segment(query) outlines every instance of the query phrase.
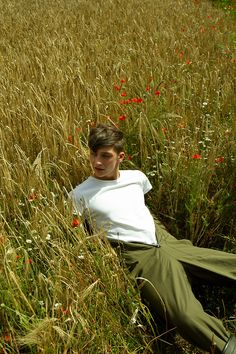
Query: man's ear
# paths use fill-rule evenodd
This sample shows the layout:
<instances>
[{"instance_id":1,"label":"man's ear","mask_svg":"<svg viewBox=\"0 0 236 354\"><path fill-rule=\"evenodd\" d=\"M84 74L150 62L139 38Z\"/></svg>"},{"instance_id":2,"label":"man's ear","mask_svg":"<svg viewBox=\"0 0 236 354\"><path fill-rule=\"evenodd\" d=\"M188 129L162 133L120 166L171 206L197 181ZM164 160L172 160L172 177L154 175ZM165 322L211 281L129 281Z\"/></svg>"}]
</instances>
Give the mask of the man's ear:
<instances>
[{"instance_id":1,"label":"man's ear","mask_svg":"<svg viewBox=\"0 0 236 354\"><path fill-rule=\"evenodd\" d=\"M121 152L120 152L118 156L119 162L122 162L124 160L125 154L123 151Z\"/></svg>"}]
</instances>

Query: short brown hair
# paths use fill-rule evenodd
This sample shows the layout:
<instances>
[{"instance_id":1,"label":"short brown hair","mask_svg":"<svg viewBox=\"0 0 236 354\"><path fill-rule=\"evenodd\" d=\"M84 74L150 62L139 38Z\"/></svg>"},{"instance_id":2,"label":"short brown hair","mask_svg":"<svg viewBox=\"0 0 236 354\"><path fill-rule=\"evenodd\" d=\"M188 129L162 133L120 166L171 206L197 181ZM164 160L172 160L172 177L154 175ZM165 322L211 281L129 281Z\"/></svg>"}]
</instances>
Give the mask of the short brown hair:
<instances>
[{"instance_id":1,"label":"short brown hair","mask_svg":"<svg viewBox=\"0 0 236 354\"><path fill-rule=\"evenodd\" d=\"M122 151L123 151L124 143L124 133L114 126L107 125L103 124L99 124L95 127L91 128L88 141L88 145L90 149L94 152L96 152L99 148L107 146L112 146L115 150L118 153Z\"/></svg>"}]
</instances>

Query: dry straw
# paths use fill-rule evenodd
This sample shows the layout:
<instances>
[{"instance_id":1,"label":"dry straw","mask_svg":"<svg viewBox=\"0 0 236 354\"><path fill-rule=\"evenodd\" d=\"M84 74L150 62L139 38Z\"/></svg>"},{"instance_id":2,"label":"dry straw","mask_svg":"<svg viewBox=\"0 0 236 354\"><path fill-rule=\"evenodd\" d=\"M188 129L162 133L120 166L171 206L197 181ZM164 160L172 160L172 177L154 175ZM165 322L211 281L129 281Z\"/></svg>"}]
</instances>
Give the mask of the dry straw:
<instances>
[{"instance_id":1,"label":"dry straw","mask_svg":"<svg viewBox=\"0 0 236 354\"><path fill-rule=\"evenodd\" d=\"M105 234L96 234L89 238L81 224L73 223L73 210L67 201L67 192L90 174L86 139L90 128L99 121L113 123L123 129L127 137L127 158L123 168L143 168L153 184L153 193L148 202L154 214L158 215L176 236L189 238L198 245L211 245L235 251L235 121L235 21L231 15L235 9L219 9L206 0L187 1L117 0L18 1L8 0L0 4L0 115L0 288L1 296L0 323L0 349L4 353L20 352L20 347L32 353L153 353L153 344L160 343L164 336L155 334L148 313L120 265L119 260L105 240ZM194 347L189 352L198 352ZM136 321L131 321L135 313Z\"/></svg>"}]
</instances>

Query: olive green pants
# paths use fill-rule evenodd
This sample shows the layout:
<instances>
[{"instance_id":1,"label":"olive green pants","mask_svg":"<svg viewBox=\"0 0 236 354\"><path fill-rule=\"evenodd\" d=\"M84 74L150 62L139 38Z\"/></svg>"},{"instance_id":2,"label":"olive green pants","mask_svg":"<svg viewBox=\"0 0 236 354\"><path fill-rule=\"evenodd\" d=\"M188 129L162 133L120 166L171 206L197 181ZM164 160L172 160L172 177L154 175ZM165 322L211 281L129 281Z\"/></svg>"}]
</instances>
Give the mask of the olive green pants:
<instances>
[{"instance_id":1,"label":"olive green pants","mask_svg":"<svg viewBox=\"0 0 236 354\"><path fill-rule=\"evenodd\" d=\"M182 337L198 347L209 352L214 344L216 351L221 353L229 336L221 321L205 312L201 304L193 294L191 286L191 278L203 280L213 284L223 285L232 284L236 289L236 255L206 248L194 247L191 242L187 240L178 240L169 234L162 225L157 222L156 227L160 248L143 244L135 243L121 243L117 244L112 242L112 246L116 247L118 244L122 256L132 275L136 280L139 285L142 297L148 305L154 319L160 317L177 328Z\"/></svg>"}]
</instances>

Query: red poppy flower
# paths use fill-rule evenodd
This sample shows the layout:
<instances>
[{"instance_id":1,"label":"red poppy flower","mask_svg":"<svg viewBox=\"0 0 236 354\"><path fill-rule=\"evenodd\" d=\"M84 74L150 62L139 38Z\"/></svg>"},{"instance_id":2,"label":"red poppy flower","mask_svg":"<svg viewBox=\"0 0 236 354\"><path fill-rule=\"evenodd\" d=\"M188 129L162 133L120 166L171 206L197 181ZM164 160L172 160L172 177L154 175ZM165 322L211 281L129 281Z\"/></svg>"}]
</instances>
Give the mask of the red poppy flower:
<instances>
[{"instance_id":1,"label":"red poppy flower","mask_svg":"<svg viewBox=\"0 0 236 354\"><path fill-rule=\"evenodd\" d=\"M146 91L150 91L150 86L147 86L146 89Z\"/></svg>"},{"instance_id":2,"label":"red poppy flower","mask_svg":"<svg viewBox=\"0 0 236 354\"><path fill-rule=\"evenodd\" d=\"M4 341L6 342L10 342L11 338L10 335L6 334L5 336L4 334Z\"/></svg>"},{"instance_id":3,"label":"red poppy flower","mask_svg":"<svg viewBox=\"0 0 236 354\"><path fill-rule=\"evenodd\" d=\"M122 100L118 103L123 104L128 104L132 102L131 99L126 99L128 100Z\"/></svg>"},{"instance_id":4,"label":"red poppy flower","mask_svg":"<svg viewBox=\"0 0 236 354\"><path fill-rule=\"evenodd\" d=\"M126 92L122 92L120 96L124 97L128 95L127 94Z\"/></svg>"},{"instance_id":5,"label":"red poppy flower","mask_svg":"<svg viewBox=\"0 0 236 354\"><path fill-rule=\"evenodd\" d=\"M186 60L186 64L189 65L191 63L190 60Z\"/></svg>"},{"instance_id":6,"label":"red poppy flower","mask_svg":"<svg viewBox=\"0 0 236 354\"><path fill-rule=\"evenodd\" d=\"M161 92L160 90L156 90L155 93L155 95L160 96Z\"/></svg>"},{"instance_id":7,"label":"red poppy flower","mask_svg":"<svg viewBox=\"0 0 236 354\"><path fill-rule=\"evenodd\" d=\"M132 102L137 103L142 103L143 101L143 99L141 98L132 98Z\"/></svg>"},{"instance_id":8,"label":"red poppy flower","mask_svg":"<svg viewBox=\"0 0 236 354\"><path fill-rule=\"evenodd\" d=\"M118 91L121 90L121 86L115 85L114 84L114 89Z\"/></svg>"},{"instance_id":9,"label":"red poppy flower","mask_svg":"<svg viewBox=\"0 0 236 354\"><path fill-rule=\"evenodd\" d=\"M72 143L73 141L73 135L69 135L67 139L68 141L68 142Z\"/></svg>"},{"instance_id":10,"label":"red poppy flower","mask_svg":"<svg viewBox=\"0 0 236 354\"><path fill-rule=\"evenodd\" d=\"M126 118L126 116L124 115L122 115L117 118L121 121L124 121Z\"/></svg>"},{"instance_id":11,"label":"red poppy flower","mask_svg":"<svg viewBox=\"0 0 236 354\"><path fill-rule=\"evenodd\" d=\"M199 154L195 154L191 156L193 157L191 158L196 159L201 159L201 155Z\"/></svg>"},{"instance_id":12,"label":"red poppy flower","mask_svg":"<svg viewBox=\"0 0 236 354\"><path fill-rule=\"evenodd\" d=\"M215 159L216 164L217 163L223 163L225 160L226 159L222 156Z\"/></svg>"},{"instance_id":13,"label":"red poppy flower","mask_svg":"<svg viewBox=\"0 0 236 354\"><path fill-rule=\"evenodd\" d=\"M127 81L125 79L121 79L120 81L121 83L125 83Z\"/></svg>"},{"instance_id":14,"label":"red poppy flower","mask_svg":"<svg viewBox=\"0 0 236 354\"><path fill-rule=\"evenodd\" d=\"M74 218L76 219L73 219L72 223L72 227L75 228L79 226L80 224L80 220L78 218Z\"/></svg>"},{"instance_id":15,"label":"red poppy flower","mask_svg":"<svg viewBox=\"0 0 236 354\"><path fill-rule=\"evenodd\" d=\"M37 199L37 194L32 192L33 193L30 193L28 197L28 201L30 201L30 202L36 199Z\"/></svg>"},{"instance_id":16,"label":"red poppy flower","mask_svg":"<svg viewBox=\"0 0 236 354\"><path fill-rule=\"evenodd\" d=\"M69 312L69 309L62 307L61 310L61 312L65 315L69 314L70 310Z\"/></svg>"},{"instance_id":17,"label":"red poppy flower","mask_svg":"<svg viewBox=\"0 0 236 354\"><path fill-rule=\"evenodd\" d=\"M33 260L31 259L26 259L25 262L25 264L32 264L33 262Z\"/></svg>"}]
</instances>

